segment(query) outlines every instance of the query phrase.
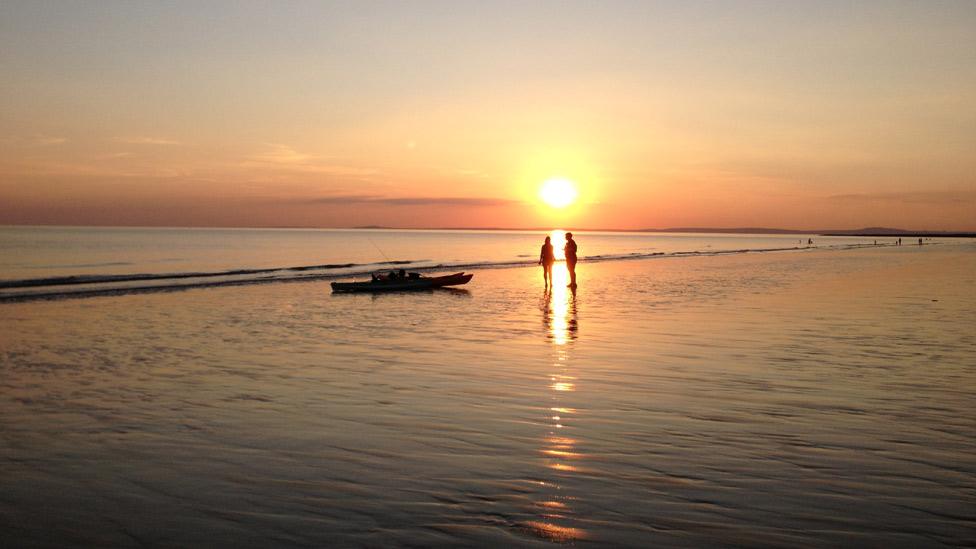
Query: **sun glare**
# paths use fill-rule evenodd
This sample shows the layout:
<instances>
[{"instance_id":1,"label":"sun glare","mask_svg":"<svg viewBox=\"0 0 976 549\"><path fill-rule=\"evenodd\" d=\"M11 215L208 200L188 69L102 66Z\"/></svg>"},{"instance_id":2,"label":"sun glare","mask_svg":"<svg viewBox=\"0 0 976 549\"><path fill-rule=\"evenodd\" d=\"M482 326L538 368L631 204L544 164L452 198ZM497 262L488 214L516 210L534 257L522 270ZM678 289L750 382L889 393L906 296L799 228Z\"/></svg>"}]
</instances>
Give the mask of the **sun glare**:
<instances>
[{"instance_id":1,"label":"sun glare","mask_svg":"<svg viewBox=\"0 0 976 549\"><path fill-rule=\"evenodd\" d=\"M577 197L578 193L575 185L572 181L562 178L552 178L544 182L539 192L540 198L547 204L555 208L563 208L573 203Z\"/></svg>"}]
</instances>

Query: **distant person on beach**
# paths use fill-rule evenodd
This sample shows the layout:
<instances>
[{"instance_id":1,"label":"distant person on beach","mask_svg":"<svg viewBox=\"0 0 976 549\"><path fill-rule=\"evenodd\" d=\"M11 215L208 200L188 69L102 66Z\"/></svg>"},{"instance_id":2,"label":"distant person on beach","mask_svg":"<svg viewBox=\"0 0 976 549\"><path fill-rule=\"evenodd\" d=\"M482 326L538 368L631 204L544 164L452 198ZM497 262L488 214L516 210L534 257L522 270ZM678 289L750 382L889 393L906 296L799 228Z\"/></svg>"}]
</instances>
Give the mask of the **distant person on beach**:
<instances>
[{"instance_id":1,"label":"distant person on beach","mask_svg":"<svg viewBox=\"0 0 976 549\"><path fill-rule=\"evenodd\" d=\"M812 239L808 239L808 245L813 245L813 243Z\"/></svg>"},{"instance_id":2,"label":"distant person on beach","mask_svg":"<svg viewBox=\"0 0 976 549\"><path fill-rule=\"evenodd\" d=\"M543 266L543 273L545 286L547 287L551 284L552 278L552 266L555 260L553 247L550 236L546 236L540 252L539 264Z\"/></svg>"},{"instance_id":3,"label":"distant person on beach","mask_svg":"<svg viewBox=\"0 0 976 549\"><path fill-rule=\"evenodd\" d=\"M921 246L923 243L923 239L921 238L919 238L918 243Z\"/></svg>"},{"instance_id":4,"label":"distant person on beach","mask_svg":"<svg viewBox=\"0 0 976 549\"><path fill-rule=\"evenodd\" d=\"M576 274L575 269L577 261L577 245L571 232L565 233L566 242L564 250L567 266L570 276L570 283L566 286L574 288L577 286L576 281Z\"/></svg>"}]
</instances>

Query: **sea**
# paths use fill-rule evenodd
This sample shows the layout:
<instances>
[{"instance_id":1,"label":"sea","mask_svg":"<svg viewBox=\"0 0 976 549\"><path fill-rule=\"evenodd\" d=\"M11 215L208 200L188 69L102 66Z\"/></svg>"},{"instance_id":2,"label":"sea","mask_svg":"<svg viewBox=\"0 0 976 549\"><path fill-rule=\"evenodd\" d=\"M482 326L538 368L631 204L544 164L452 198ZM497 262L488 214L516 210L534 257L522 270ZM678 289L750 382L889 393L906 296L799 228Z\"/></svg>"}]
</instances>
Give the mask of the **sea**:
<instances>
[{"instance_id":1,"label":"sea","mask_svg":"<svg viewBox=\"0 0 976 549\"><path fill-rule=\"evenodd\" d=\"M0 227L0 299L91 294L125 291L166 290L176 288L354 277L391 269L418 271L452 271L532 265L537 261L543 238L551 233L557 254L561 254L564 231L505 231L341 229L230 229L57 227ZM811 235L642 233L632 232L576 232L581 261L600 261L662 257L832 249L895 244L896 238L830 237Z\"/></svg>"},{"instance_id":2,"label":"sea","mask_svg":"<svg viewBox=\"0 0 976 549\"><path fill-rule=\"evenodd\" d=\"M556 263L550 287L534 262L545 232L136 229L56 228L0 229L0 545L7 547L797 547L975 547L976 528L976 241L963 239L895 240L817 236L579 233L578 288L568 288L566 265ZM473 272L473 280L459 288L376 294L331 293L329 281L402 266L411 270Z\"/></svg>"}]
</instances>

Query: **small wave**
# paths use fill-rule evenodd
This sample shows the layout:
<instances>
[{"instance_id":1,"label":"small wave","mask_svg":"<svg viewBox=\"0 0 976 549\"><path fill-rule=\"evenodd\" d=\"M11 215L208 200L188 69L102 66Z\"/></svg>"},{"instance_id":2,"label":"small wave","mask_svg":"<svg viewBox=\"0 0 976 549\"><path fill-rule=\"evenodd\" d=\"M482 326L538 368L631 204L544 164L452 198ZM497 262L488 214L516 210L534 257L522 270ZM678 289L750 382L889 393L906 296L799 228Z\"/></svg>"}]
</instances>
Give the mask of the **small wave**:
<instances>
[{"instance_id":1,"label":"small wave","mask_svg":"<svg viewBox=\"0 0 976 549\"><path fill-rule=\"evenodd\" d=\"M409 260L394 261L362 264L352 263L310 265L306 266L282 267L254 269L238 269L208 272L117 274L73 275L66 276L12 280L0 280L0 289L9 289L54 286L71 286L76 285L189 279L223 277L236 277L277 273L337 270L357 267L391 265L405 265L424 262ZM103 265L126 265L130 263L109 263Z\"/></svg>"},{"instance_id":2,"label":"small wave","mask_svg":"<svg viewBox=\"0 0 976 549\"><path fill-rule=\"evenodd\" d=\"M36 265L28 266L29 269L49 269L72 268L91 268L117 266L127 266L133 264L130 262L104 262L102 263L63 264L51 265Z\"/></svg>"},{"instance_id":3,"label":"small wave","mask_svg":"<svg viewBox=\"0 0 976 549\"><path fill-rule=\"evenodd\" d=\"M169 291L197 288L280 282L290 282L357 277L394 267L409 266L410 271L425 272L451 270L508 268L536 265L536 260L520 259L526 256L515 256L519 259L504 261L458 261L438 262L431 260L396 260L372 263L343 263L252 269L237 269L207 272L81 275L0 281L0 302L7 301L120 294L125 293ZM729 255L735 254L838 249L853 249L873 246L861 244L843 244L831 246L803 246L751 249L660 252L633 252L580 257L580 262L592 262Z\"/></svg>"}]
</instances>

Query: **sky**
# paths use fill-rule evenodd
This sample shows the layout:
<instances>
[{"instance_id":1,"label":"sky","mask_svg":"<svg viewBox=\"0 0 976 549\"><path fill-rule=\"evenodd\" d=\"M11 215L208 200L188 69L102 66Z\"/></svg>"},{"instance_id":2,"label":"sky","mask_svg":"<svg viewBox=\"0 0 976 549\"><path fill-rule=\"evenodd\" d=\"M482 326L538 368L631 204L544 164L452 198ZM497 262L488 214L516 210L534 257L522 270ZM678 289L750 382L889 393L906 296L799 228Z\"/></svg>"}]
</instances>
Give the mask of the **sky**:
<instances>
[{"instance_id":1,"label":"sky","mask_svg":"<svg viewBox=\"0 0 976 549\"><path fill-rule=\"evenodd\" d=\"M0 7L0 224L277 227L549 227L627 229L678 227L764 227L831 229L879 226L924 230L976 230L976 2L732 2L466 2L78 2L6 1ZM574 181L579 199L564 209L540 202L539 187L553 176Z\"/></svg>"}]
</instances>

